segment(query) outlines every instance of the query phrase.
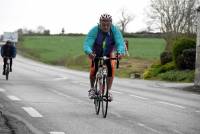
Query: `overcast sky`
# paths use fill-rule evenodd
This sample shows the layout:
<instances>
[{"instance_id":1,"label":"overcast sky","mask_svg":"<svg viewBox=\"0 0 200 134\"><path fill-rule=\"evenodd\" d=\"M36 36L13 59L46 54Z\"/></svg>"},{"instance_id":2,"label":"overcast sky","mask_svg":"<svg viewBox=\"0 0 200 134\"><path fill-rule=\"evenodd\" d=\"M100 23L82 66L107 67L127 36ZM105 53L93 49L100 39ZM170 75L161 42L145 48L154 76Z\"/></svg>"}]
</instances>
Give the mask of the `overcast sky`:
<instances>
[{"instance_id":1,"label":"overcast sky","mask_svg":"<svg viewBox=\"0 0 200 134\"><path fill-rule=\"evenodd\" d=\"M51 34L55 34L60 33L62 28L65 28L66 33L87 33L92 27L98 23L100 15L103 13L110 13L113 17L113 22L115 23L119 21L121 10L125 9L128 14L135 16L134 20L128 25L127 32L133 32L140 31L146 29L146 8L148 8L150 0L0 0L0 34L3 34L3 32L12 32L20 28L25 28L29 29L36 30L39 25L44 26L45 28L50 30Z\"/></svg>"}]
</instances>

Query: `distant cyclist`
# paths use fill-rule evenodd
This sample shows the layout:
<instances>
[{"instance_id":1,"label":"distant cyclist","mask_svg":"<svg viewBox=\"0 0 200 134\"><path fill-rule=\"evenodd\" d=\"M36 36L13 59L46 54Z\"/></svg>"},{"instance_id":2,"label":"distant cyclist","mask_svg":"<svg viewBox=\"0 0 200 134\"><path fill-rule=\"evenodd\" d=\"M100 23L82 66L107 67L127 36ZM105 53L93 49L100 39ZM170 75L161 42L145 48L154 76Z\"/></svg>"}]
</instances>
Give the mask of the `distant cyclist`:
<instances>
[{"instance_id":1,"label":"distant cyclist","mask_svg":"<svg viewBox=\"0 0 200 134\"><path fill-rule=\"evenodd\" d=\"M1 55L3 58L4 63L3 68L3 75L5 75L5 68L9 58L10 61L10 72L12 72L12 61L13 63L12 58L15 58L16 54L16 47L15 47L13 42L9 41L7 41L6 44L1 47Z\"/></svg>"},{"instance_id":2,"label":"distant cyclist","mask_svg":"<svg viewBox=\"0 0 200 134\"><path fill-rule=\"evenodd\" d=\"M95 94L94 87L95 78L97 70L98 64L98 60L92 60L96 57L94 56L100 57L102 56L113 57L115 56L114 51L116 51L119 53L119 57L123 57L121 56L125 54L124 40L122 35L118 28L112 24L112 19L111 15L107 14L102 14L104 15L101 15L99 20L99 24L93 27L89 32L85 40L84 45L84 52L88 55L91 62L90 69L90 83L91 87L89 91L89 97L90 99L94 98ZM108 77L107 81L108 83L109 97L111 101L112 99L111 88L114 76L114 71L115 61L113 61L109 60L106 64L108 68Z\"/></svg>"}]
</instances>

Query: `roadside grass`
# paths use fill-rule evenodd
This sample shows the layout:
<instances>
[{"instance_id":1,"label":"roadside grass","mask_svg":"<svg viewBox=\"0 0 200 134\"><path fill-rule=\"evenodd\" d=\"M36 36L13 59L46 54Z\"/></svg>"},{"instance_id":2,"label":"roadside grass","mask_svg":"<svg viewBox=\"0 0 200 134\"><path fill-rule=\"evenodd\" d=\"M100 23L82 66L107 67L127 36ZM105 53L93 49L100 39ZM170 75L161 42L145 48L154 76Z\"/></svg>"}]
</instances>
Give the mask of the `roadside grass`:
<instances>
[{"instance_id":1,"label":"roadside grass","mask_svg":"<svg viewBox=\"0 0 200 134\"><path fill-rule=\"evenodd\" d=\"M65 66L69 68L87 71L89 70L89 61L87 57L83 51L83 43L86 36L23 36L23 37L18 46L18 48L21 54L28 57L48 64ZM129 42L129 52L130 56L125 58L120 61L120 68L116 72L116 76L123 77L130 77L131 74L136 73L142 74L146 68L148 68L154 61L159 59L160 53L164 50L165 44L164 39L152 38L126 38Z\"/></svg>"},{"instance_id":2,"label":"roadside grass","mask_svg":"<svg viewBox=\"0 0 200 134\"><path fill-rule=\"evenodd\" d=\"M162 79L161 80L171 81L186 82L193 82L194 80L194 70L186 70L182 71L178 70L170 70L170 71L163 73L159 74L158 77Z\"/></svg>"}]
</instances>

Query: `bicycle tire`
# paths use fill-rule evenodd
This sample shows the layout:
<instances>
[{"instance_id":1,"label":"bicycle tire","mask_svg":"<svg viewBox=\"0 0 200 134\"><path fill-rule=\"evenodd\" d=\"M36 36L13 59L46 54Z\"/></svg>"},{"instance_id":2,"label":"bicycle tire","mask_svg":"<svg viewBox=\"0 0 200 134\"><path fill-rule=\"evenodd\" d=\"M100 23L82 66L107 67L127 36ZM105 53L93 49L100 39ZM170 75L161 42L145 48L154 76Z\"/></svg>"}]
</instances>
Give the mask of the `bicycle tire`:
<instances>
[{"instance_id":1,"label":"bicycle tire","mask_svg":"<svg viewBox=\"0 0 200 134\"><path fill-rule=\"evenodd\" d=\"M6 80L8 80L9 76L9 64L6 64L6 68L5 72L6 76Z\"/></svg>"},{"instance_id":2,"label":"bicycle tire","mask_svg":"<svg viewBox=\"0 0 200 134\"><path fill-rule=\"evenodd\" d=\"M98 115L100 110L100 106L101 100L99 93L100 88L99 90L100 86L99 83L100 85L99 81L100 82L98 78L97 78L95 84L94 88L95 86L95 91L96 97L94 98L94 102L96 115Z\"/></svg>"},{"instance_id":3,"label":"bicycle tire","mask_svg":"<svg viewBox=\"0 0 200 134\"><path fill-rule=\"evenodd\" d=\"M10 75L6 74L6 80L8 80L9 76Z\"/></svg>"},{"instance_id":4,"label":"bicycle tire","mask_svg":"<svg viewBox=\"0 0 200 134\"><path fill-rule=\"evenodd\" d=\"M107 78L108 77L104 76L103 81L103 87L104 89L102 93L102 114L105 119L107 115L108 105L108 89L107 82Z\"/></svg>"}]
</instances>

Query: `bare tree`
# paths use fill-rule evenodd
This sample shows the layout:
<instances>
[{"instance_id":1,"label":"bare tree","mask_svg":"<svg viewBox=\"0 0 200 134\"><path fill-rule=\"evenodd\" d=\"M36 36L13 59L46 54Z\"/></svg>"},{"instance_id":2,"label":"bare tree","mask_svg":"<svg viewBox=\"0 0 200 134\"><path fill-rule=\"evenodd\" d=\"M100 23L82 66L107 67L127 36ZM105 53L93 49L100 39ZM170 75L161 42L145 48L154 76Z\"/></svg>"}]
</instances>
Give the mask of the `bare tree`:
<instances>
[{"instance_id":1,"label":"bare tree","mask_svg":"<svg viewBox=\"0 0 200 134\"><path fill-rule=\"evenodd\" d=\"M62 35L66 34L65 33L65 29L63 27L61 31Z\"/></svg>"},{"instance_id":2,"label":"bare tree","mask_svg":"<svg viewBox=\"0 0 200 134\"><path fill-rule=\"evenodd\" d=\"M50 35L50 30L46 29L46 31L45 29L43 34L46 35Z\"/></svg>"},{"instance_id":3,"label":"bare tree","mask_svg":"<svg viewBox=\"0 0 200 134\"><path fill-rule=\"evenodd\" d=\"M23 35L23 29L21 28L20 27L17 31L17 32L19 36Z\"/></svg>"},{"instance_id":4,"label":"bare tree","mask_svg":"<svg viewBox=\"0 0 200 134\"><path fill-rule=\"evenodd\" d=\"M116 24L119 26L122 33L123 34L126 32L127 26L134 18L134 16L127 13L128 12L124 9L122 9L121 12L121 17L118 23Z\"/></svg>"},{"instance_id":5,"label":"bare tree","mask_svg":"<svg viewBox=\"0 0 200 134\"><path fill-rule=\"evenodd\" d=\"M179 34L183 33L186 34L190 34L195 32L195 23L194 23L196 15L196 10L195 12L196 7L195 7L199 1L200 0L151 0L151 7L152 13L150 16L151 19L155 22L159 22L160 31L164 33L165 35L164 37L167 43L166 47L165 49L170 51L172 47L171 43L173 38L176 38Z\"/></svg>"},{"instance_id":6,"label":"bare tree","mask_svg":"<svg viewBox=\"0 0 200 134\"><path fill-rule=\"evenodd\" d=\"M29 31L25 26L22 30L23 35L24 34L28 34L28 30Z\"/></svg>"},{"instance_id":7,"label":"bare tree","mask_svg":"<svg viewBox=\"0 0 200 134\"><path fill-rule=\"evenodd\" d=\"M44 33L45 29L45 27L43 26L38 26L37 29L37 33L42 34Z\"/></svg>"}]
</instances>

